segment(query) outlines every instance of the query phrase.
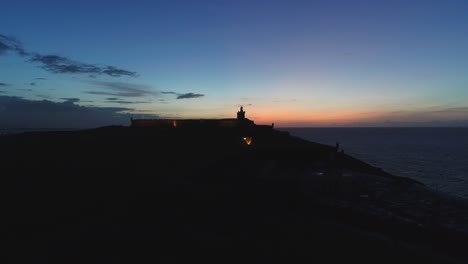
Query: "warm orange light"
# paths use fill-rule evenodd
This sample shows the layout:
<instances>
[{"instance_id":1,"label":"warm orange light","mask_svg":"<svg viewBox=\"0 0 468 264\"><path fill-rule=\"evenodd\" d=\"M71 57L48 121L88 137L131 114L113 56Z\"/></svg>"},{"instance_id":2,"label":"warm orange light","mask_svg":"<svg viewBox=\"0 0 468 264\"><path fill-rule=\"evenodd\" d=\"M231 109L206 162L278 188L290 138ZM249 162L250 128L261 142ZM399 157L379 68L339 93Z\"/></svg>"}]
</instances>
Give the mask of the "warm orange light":
<instances>
[{"instance_id":1,"label":"warm orange light","mask_svg":"<svg viewBox=\"0 0 468 264\"><path fill-rule=\"evenodd\" d=\"M177 123L176 120L173 120L173 127L177 127Z\"/></svg>"},{"instance_id":2,"label":"warm orange light","mask_svg":"<svg viewBox=\"0 0 468 264\"><path fill-rule=\"evenodd\" d=\"M251 145L252 141L252 137L243 137L243 139L246 143L247 145Z\"/></svg>"},{"instance_id":3,"label":"warm orange light","mask_svg":"<svg viewBox=\"0 0 468 264\"><path fill-rule=\"evenodd\" d=\"M301 127L316 126L347 125L362 122L360 123L373 122L384 119L382 116L385 116L386 111L377 111L347 110L313 111L314 110L307 111L297 110L279 111L275 109L266 108L264 109L259 109L255 113L256 116L253 118L257 124L270 124L274 121L275 127Z\"/></svg>"}]
</instances>

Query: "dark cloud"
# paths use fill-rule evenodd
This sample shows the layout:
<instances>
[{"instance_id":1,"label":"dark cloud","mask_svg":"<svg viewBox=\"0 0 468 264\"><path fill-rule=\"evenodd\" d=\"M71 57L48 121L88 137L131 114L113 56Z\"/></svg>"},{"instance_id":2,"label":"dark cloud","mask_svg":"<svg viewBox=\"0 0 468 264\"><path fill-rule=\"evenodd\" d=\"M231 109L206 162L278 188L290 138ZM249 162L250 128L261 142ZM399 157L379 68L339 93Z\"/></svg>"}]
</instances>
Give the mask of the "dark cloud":
<instances>
[{"instance_id":1,"label":"dark cloud","mask_svg":"<svg viewBox=\"0 0 468 264\"><path fill-rule=\"evenodd\" d=\"M10 51L14 52L21 56L25 56L29 55L29 53L25 51L23 47L21 42L16 39L12 37L10 37L0 34L0 54L4 54Z\"/></svg>"},{"instance_id":2,"label":"dark cloud","mask_svg":"<svg viewBox=\"0 0 468 264\"><path fill-rule=\"evenodd\" d=\"M47 100L28 100L18 97L4 96L0 96L0 120L1 128L89 128L110 125L129 125L131 113L135 109L123 107L92 107L80 106L69 100L62 102L54 102ZM155 118L158 116L152 115L151 117ZM78 99L76 98L67 98L70 99Z\"/></svg>"},{"instance_id":3,"label":"dark cloud","mask_svg":"<svg viewBox=\"0 0 468 264\"><path fill-rule=\"evenodd\" d=\"M0 82L0 86L11 86L9 84Z\"/></svg>"},{"instance_id":4,"label":"dark cloud","mask_svg":"<svg viewBox=\"0 0 468 264\"><path fill-rule=\"evenodd\" d=\"M201 97L205 96L203 94L187 93L185 93L183 94L170 91L162 91L161 94L170 94L177 95L176 99L188 99Z\"/></svg>"},{"instance_id":5,"label":"dark cloud","mask_svg":"<svg viewBox=\"0 0 468 264\"><path fill-rule=\"evenodd\" d=\"M111 98L106 98L106 100L111 101L115 101L120 99L118 98L113 97Z\"/></svg>"},{"instance_id":6,"label":"dark cloud","mask_svg":"<svg viewBox=\"0 0 468 264\"><path fill-rule=\"evenodd\" d=\"M34 90L32 89L18 89L16 90L24 91L28 91L29 92Z\"/></svg>"},{"instance_id":7,"label":"dark cloud","mask_svg":"<svg viewBox=\"0 0 468 264\"><path fill-rule=\"evenodd\" d=\"M31 113L38 112L50 112L58 110L65 111L73 111L74 108L70 108L70 106L62 103L58 103L46 100L31 100L25 99L21 97L11 96L0 96L0 113L4 114L6 112L27 112ZM74 107L80 107L75 105Z\"/></svg>"},{"instance_id":8,"label":"dark cloud","mask_svg":"<svg viewBox=\"0 0 468 264\"><path fill-rule=\"evenodd\" d=\"M88 91L84 93L99 95L105 95L119 97L137 97L152 96L156 96L160 93L154 91L148 86L139 84L135 84L115 82L93 81L89 82L101 88L111 90L114 92L92 91Z\"/></svg>"},{"instance_id":9,"label":"dark cloud","mask_svg":"<svg viewBox=\"0 0 468 264\"><path fill-rule=\"evenodd\" d=\"M34 80L48 80L45 78L37 77L39 78L34 78Z\"/></svg>"},{"instance_id":10,"label":"dark cloud","mask_svg":"<svg viewBox=\"0 0 468 264\"><path fill-rule=\"evenodd\" d=\"M136 77L138 73L131 71L125 70L114 66L93 64L86 63L75 61L66 57L55 55L45 55L32 52L28 52L23 48L22 43L14 38L5 36L0 34L0 55L11 51L21 56L26 56L30 57L29 62L40 63L43 69L50 72L60 74L66 73L73 74L88 74L88 76L107 75L107 76L116 77L125 76Z\"/></svg>"},{"instance_id":11,"label":"dark cloud","mask_svg":"<svg viewBox=\"0 0 468 264\"><path fill-rule=\"evenodd\" d=\"M0 54L1 54L9 50L10 49L9 46L8 46L1 41L0 42Z\"/></svg>"},{"instance_id":12,"label":"dark cloud","mask_svg":"<svg viewBox=\"0 0 468 264\"><path fill-rule=\"evenodd\" d=\"M32 82L28 85L33 86L37 85L36 84L35 82Z\"/></svg>"},{"instance_id":13,"label":"dark cloud","mask_svg":"<svg viewBox=\"0 0 468 264\"><path fill-rule=\"evenodd\" d=\"M177 99L186 99L197 98L202 97L205 95L201 94L190 93L187 93L183 94L179 94L177 97Z\"/></svg>"},{"instance_id":14,"label":"dark cloud","mask_svg":"<svg viewBox=\"0 0 468 264\"><path fill-rule=\"evenodd\" d=\"M0 90L0 93L4 93L5 92Z\"/></svg>"},{"instance_id":15,"label":"dark cloud","mask_svg":"<svg viewBox=\"0 0 468 264\"><path fill-rule=\"evenodd\" d=\"M121 69L111 66L104 66L106 67L102 68L102 74L106 74L113 77L127 76L136 77L137 75L137 73L126 70Z\"/></svg>"},{"instance_id":16,"label":"dark cloud","mask_svg":"<svg viewBox=\"0 0 468 264\"><path fill-rule=\"evenodd\" d=\"M30 62L37 62L43 65L40 67L47 71L54 73L60 74L64 73L77 74L105 75L113 77L128 76L133 77L137 76L136 72L127 71L113 66L102 66L94 64L91 64L74 61L68 58L62 56L54 55L42 55L35 53L30 60Z\"/></svg>"}]
</instances>

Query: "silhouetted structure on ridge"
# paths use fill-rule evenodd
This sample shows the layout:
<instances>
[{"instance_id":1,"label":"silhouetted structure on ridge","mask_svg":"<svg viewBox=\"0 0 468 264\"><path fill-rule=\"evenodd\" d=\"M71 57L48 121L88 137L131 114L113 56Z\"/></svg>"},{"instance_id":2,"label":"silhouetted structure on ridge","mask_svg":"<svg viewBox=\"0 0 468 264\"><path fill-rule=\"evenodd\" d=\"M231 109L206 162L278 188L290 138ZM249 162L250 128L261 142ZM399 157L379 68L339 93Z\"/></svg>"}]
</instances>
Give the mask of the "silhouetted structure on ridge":
<instances>
[{"instance_id":1,"label":"silhouetted structure on ridge","mask_svg":"<svg viewBox=\"0 0 468 264\"><path fill-rule=\"evenodd\" d=\"M239 111L237 113L237 118L238 120L242 120L245 119L245 111L243 111L243 107L241 106Z\"/></svg>"},{"instance_id":2,"label":"silhouetted structure on ridge","mask_svg":"<svg viewBox=\"0 0 468 264\"><path fill-rule=\"evenodd\" d=\"M241 106L240 109L237 113L237 118L213 119L135 119L131 118L131 127L144 127L161 128L165 128L200 127L200 128L217 127L235 128L244 127L256 127L257 125L251 120L245 117L245 112Z\"/></svg>"}]
</instances>

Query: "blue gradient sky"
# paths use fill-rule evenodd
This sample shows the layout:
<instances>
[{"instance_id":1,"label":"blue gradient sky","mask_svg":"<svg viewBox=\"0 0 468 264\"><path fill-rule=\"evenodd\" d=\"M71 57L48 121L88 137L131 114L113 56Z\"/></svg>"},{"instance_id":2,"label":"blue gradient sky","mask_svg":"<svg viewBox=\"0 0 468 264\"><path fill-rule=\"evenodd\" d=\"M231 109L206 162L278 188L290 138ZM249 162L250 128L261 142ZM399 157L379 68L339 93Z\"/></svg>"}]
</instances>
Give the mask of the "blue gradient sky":
<instances>
[{"instance_id":1,"label":"blue gradient sky","mask_svg":"<svg viewBox=\"0 0 468 264\"><path fill-rule=\"evenodd\" d=\"M16 1L1 4L0 33L9 47L0 51L0 97L21 97L22 101L46 100L58 104L72 104L82 108L107 108L130 113L135 117L151 116L186 118L212 118L233 117L239 106L244 105L248 117L256 122L281 126L377 126L468 125L468 2L462 1L241 1ZM80 65L96 65L101 69L110 66L136 74L114 74L68 71L58 73L51 70L51 61L41 62L37 58L55 54ZM11 46L12 40L20 41L27 54L22 56Z\"/></svg>"}]
</instances>

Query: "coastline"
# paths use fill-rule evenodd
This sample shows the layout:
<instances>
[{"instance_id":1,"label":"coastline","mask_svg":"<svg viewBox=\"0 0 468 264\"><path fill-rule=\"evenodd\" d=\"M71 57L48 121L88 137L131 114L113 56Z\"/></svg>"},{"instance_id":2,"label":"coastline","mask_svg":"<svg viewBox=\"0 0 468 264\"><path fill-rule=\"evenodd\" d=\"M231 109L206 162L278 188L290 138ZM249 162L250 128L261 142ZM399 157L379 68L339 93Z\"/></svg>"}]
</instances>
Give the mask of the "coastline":
<instances>
[{"instance_id":1,"label":"coastline","mask_svg":"<svg viewBox=\"0 0 468 264\"><path fill-rule=\"evenodd\" d=\"M294 135L309 140L326 144L334 144L339 141L347 153L374 166L379 167L392 174L414 179L424 183L430 188L468 199L468 189L466 172L468 168L466 161L468 141L467 132L468 128L463 129L447 127L429 128L399 128L322 128L284 129Z\"/></svg>"}]
</instances>

